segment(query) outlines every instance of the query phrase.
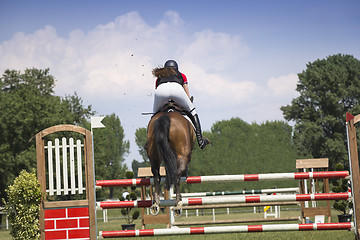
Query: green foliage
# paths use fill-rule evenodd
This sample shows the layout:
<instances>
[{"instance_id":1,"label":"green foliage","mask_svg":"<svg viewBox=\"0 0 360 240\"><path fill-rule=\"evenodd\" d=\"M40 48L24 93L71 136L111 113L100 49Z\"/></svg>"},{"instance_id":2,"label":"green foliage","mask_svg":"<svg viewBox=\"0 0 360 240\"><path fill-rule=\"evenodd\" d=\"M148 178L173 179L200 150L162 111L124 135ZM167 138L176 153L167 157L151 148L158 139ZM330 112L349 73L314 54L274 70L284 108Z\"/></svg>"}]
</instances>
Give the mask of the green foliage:
<instances>
[{"instance_id":1,"label":"green foliage","mask_svg":"<svg viewBox=\"0 0 360 240\"><path fill-rule=\"evenodd\" d=\"M136 143L139 148L139 153L142 157L145 162L148 161L147 153L145 147L147 140L147 129L145 128L138 128L135 133L135 141Z\"/></svg>"},{"instance_id":2,"label":"green foliage","mask_svg":"<svg viewBox=\"0 0 360 240\"><path fill-rule=\"evenodd\" d=\"M54 95L55 79L50 73L49 69L42 70L33 68L34 69L26 69L23 73L15 70L6 70L0 79L0 180L0 198L6 198L5 189L23 169L33 169L36 165L36 157L34 136L40 131L51 126L62 124L73 124L77 125L86 123L86 118L94 114L91 105L87 107L82 107L82 100L76 95L69 95L64 98Z\"/></svg>"},{"instance_id":3,"label":"green foliage","mask_svg":"<svg viewBox=\"0 0 360 240\"><path fill-rule=\"evenodd\" d=\"M123 208L122 210L121 208L121 213L126 217L125 219L127 224L130 224L134 222L140 215L140 213L138 209L128 208ZM120 198L121 201L129 201L129 200L133 201L137 200L138 195L136 189L136 187L124 187L124 193L126 192L130 193L126 196L126 200L122 195ZM125 175L127 179L131 179L134 177L134 173L130 171L126 171Z\"/></svg>"},{"instance_id":4,"label":"green foliage","mask_svg":"<svg viewBox=\"0 0 360 240\"><path fill-rule=\"evenodd\" d=\"M39 205L42 197L40 185L38 181L35 173L29 173L23 170L20 174L15 180L13 185L9 186L9 187L6 191L8 195L8 201L6 204L6 208L9 212L9 220L11 224L11 234L14 239L19 240L38 239L40 238L39 221Z\"/></svg>"},{"instance_id":5,"label":"green foliage","mask_svg":"<svg viewBox=\"0 0 360 240\"><path fill-rule=\"evenodd\" d=\"M141 156L143 160L143 162L138 161L134 159L132 163L132 169L136 177L138 173L138 168L145 167L150 167L151 165L149 160L147 156L146 148L147 136L147 129L145 128L138 128L135 133L135 140L137 145L139 149L139 153Z\"/></svg>"},{"instance_id":6,"label":"green foliage","mask_svg":"<svg viewBox=\"0 0 360 240\"><path fill-rule=\"evenodd\" d=\"M213 143L202 150L197 147L194 149L191 162L189 166L189 176L195 176L237 174L241 174L279 172L291 172L294 170L296 155L291 136L292 128L287 123L279 121L271 122L267 122L259 125L255 123L249 124L238 118L232 118L232 119L215 123L210 132L205 134ZM191 191L198 192L202 191L235 190L261 188L284 187L290 187L291 182L275 181L269 182L261 182L234 183L217 183L181 186L184 188L191 188Z\"/></svg>"},{"instance_id":7,"label":"green foliage","mask_svg":"<svg viewBox=\"0 0 360 240\"><path fill-rule=\"evenodd\" d=\"M319 60L307 64L307 69L299 74L299 82L297 86L297 90L301 96L294 99L290 105L280 107L286 120L291 120L295 121L294 140L299 155L315 158L327 157L330 161L330 165L333 169L336 161L345 164L346 169L348 167L347 160L345 122L345 116L346 112L354 114L360 113L360 61L352 56L338 54Z\"/></svg>"},{"instance_id":8,"label":"green foliage","mask_svg":"<svg viewBox=\"0 0 360 240\"><path fill-rule=\"evenodd\" d=\"M120 120L115 114L111 114L106 116L102 122L105 126L105 128L97 129L94 130L94 153L95 169L96 173L95 175L97 179L115 179L124 178L127 168L124 163L126 155L129 153L129 141L124 140L124 130L121 124ZM111 200L114 196L115 188L110 188L96 193L99 198L105 198L106 194ZM109 189L109 193L104 192Z\"/></svg>"},{"instance_id":9,"label":"green foliage","mask_svg":"<svg viewBox=\"0 0 360 240\"><path fill-rule=\"evenodd\" d=\"M351 201L346 200L335 200L333 207L344 214L348 214L350 209L352 209L353 206ZM333 181L332 181L334 186L332 189L333 192L337 193L342 192L346 192L348 191L348 187L349 181L346 179L333 179ZM344 166L340 163L337 163L335 166L335 171L340 171L344 170Z\"/></svg>"},{"instance_id":10,"label":"green foliage","mask_svg":"<svg viewBox=\"0 0 360 240\"><path fill-rule=\"evenodd\" d=\"M132 169L134 173L135 176L138 176L138 169L144 167L150 167L151 165L150 161L146 161L140 162L134 159L132 162Z\"/></svg>"},{"instance_id":11,"label":"green foliage","mask_svg":"<svg viewBox=\"0 0 360 240\"><path fill-rule=\"evenodd\" d=\"M125 178L130 179L134 178L134 173L130 171L126 171L125 174Z\"/></svg>"}]
</instances>

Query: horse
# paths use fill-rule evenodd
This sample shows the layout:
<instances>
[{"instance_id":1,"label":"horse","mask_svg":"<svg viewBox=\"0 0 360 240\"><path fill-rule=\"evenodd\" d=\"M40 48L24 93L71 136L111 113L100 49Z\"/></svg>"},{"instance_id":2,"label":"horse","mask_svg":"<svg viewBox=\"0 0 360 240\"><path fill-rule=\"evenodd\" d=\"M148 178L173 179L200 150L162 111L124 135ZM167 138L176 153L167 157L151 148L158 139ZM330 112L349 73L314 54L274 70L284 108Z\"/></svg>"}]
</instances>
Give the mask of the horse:
<instances>
[{"instance_id":1,"label":"horse","mask_svg":"<svg viewBox=\"0 0 360 240\"><path fill-rule=\"evenodd\" d=\"M152 209L156 213L152 213L155 215L159 208L160 184L161 179L160 172L160 167L161 163L164 163L166 171L166 189L170 189L171 185L174 185L176 196L175 204L177 205L181 202L180 185L181 176L187 177L188 171L188 165L190 161L195 140L195 132L191 123L186 119L178 108L174 106L170 101L160 112L153 115L148 124L148 132L146 148L148 157L150 161L154 180L154 186L155 190L154 195L154 203ZM191 113L187 113L188 116Z\"/></svg>"}]
</instances>

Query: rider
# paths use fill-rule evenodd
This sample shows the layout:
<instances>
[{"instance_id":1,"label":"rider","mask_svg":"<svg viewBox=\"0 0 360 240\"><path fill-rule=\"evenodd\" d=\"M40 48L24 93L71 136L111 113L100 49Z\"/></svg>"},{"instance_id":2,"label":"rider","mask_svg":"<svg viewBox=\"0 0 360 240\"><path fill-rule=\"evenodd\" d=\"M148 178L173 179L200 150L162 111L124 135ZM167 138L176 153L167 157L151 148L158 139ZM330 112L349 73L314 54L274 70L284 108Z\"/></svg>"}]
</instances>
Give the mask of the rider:
<instances>
[{"instance_id":1,"label":"rider","mask_svg":"<svg viewBox=\"0 0 360 240\"><path fill-rule=\"evenodd\" d=\"M153 109L154 113L160 111L163 106L171 99L191 113L191 119L195 127L195 131L198 143L200 148L203 149L209 142L208 138L203 138L199 119L195 109L190 98L188 83L186 76L178 71L178 64L173 60L169 60L165 62L164 68L155 68L153 71L153 75L157 78L156 83Z\"/></svg>"}]
</instances>

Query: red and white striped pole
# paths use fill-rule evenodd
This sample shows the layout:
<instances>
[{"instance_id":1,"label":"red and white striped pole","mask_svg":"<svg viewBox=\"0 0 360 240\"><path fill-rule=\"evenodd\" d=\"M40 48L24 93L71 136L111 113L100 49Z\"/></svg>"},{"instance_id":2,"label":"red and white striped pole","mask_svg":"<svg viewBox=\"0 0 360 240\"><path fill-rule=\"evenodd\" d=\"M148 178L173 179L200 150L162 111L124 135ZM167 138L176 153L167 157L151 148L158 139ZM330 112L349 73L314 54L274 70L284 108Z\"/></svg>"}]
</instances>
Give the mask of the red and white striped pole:
<instances>
[{"instance_id":1,"label":"red and white striped pole","mask_svg":"<svg viewBox=\"0 0 360 240\"><path fill-rule=\"evenodd\" d=\"M330 179L335 178L345 178L349 176L349 171L326 171L324 172L306 172L284 173L276 173L254 174L232 175L225 175L203 176L190 176L187 178L182 178L181 182L189 184L209 182L224 182L237 181L241 182L246 181L252 181L275 180L290 180L313 179L322 179L326 178ZM127 179L105 180L97 180L96 184L98 188L105 187L117 187L138 186L153 185L154 183L153 178L147 178L143 179ZM166 179L162 178L162 183Z\"/></svg>"},{"instance_id":2,"label":"red and white striped pole","mask_svg":"<svg viewBox=\"0 0 360 240\"><path fill-rule=\"evenodd\" d=\"M350 230L354 228L354 222L347 222L345 223L321 223L299 224L282 224L260 225L251 225L229 226L207 227L174 228L164 229L152 229L134 230L112 231L99 231L100 237L106 238L123 237L139 237L150 236L173 235L189 235L202 234L225 233L233 233L256 232L285 231L301 231L324 230Z\"/></svg>"},{"instance_id":3,"label":"red and white striped pole","mask_svg":"<svg viewBox=\"0 0 360 240\"><path fill-rule=\"evenodd\" d=\"M250 203L269 202L292 201L310 201L317 200L315 201L326 200L345 200L351 197L351 192L346 192L344 193L327 193L305 194L279 195L259 195L243 196L211 197L189 198L185 198L181 201L183 206L204 205L214 204L237 203ZM97 202L97 206L103 209L116 208L122 208L151 207L153 203L151 200L145 200L141 201L117 201ZM160 206L175 206L175 202L174 198L169 200L160 200Z\"/></svg>"}]
</instances>

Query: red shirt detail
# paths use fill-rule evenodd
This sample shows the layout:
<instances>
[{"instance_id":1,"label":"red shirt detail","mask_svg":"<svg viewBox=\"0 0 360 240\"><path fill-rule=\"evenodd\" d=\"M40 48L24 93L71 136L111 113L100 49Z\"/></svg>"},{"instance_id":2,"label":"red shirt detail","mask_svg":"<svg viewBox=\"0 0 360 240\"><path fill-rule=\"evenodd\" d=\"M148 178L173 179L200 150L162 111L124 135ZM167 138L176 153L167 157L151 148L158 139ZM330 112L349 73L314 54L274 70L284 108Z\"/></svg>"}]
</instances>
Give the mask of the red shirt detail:
<instances>
[{"instance_id":1,"label":"red shirt detail","mask_svg":"<svg viewBox=\"0 0 360 240\"><path fill-rule=\"evenodd\" d=\"M182 76L184 81L184 84L187 84L188 83L187 78L185 74L181 73Z\"/></svg>"}]
</instances>

